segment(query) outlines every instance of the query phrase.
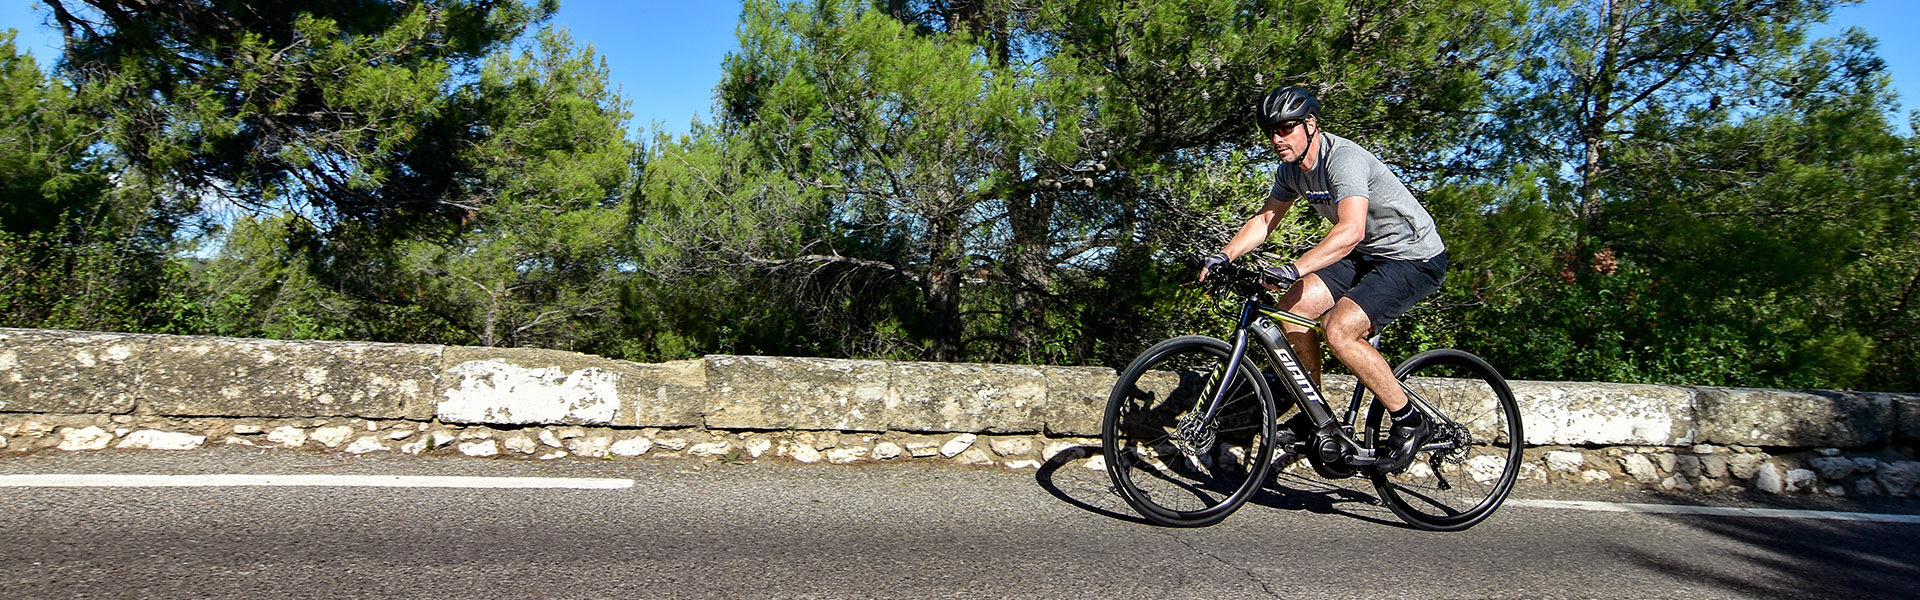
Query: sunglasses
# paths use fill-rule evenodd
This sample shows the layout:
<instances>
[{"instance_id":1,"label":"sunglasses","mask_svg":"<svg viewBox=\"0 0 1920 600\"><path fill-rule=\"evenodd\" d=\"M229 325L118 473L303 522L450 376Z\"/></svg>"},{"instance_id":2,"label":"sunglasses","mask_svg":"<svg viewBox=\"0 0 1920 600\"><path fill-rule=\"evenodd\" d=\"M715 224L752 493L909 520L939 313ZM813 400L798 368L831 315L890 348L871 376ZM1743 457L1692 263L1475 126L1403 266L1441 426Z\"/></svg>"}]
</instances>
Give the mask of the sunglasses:
<instances>
[{"instance_id":1,"label":"sunglasses","mask_svg":"<svg viewBox=\"0 0 1920 600\"><path fill-rule=\"evenodd\" d=\"M1278 123L1272 126L1269 131L1275 135L1284 136L1288 135L1302 124L1305 120L1291 120Z\"/></svg>"}]
</instances>

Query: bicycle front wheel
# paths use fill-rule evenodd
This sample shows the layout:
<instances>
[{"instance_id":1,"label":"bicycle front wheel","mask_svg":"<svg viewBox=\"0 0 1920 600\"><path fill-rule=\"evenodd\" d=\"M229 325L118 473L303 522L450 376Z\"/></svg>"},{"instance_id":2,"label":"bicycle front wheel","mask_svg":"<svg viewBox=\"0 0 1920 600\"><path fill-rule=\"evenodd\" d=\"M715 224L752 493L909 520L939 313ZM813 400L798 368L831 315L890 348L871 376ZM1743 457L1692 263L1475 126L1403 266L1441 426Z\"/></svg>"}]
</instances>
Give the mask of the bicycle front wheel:
<instances>
[{"instance_id":1,"label":"bicycle front wheel","mask_svg":"<svg viewBox=\"0 0 1920 600\"><path fill-rule=\"evenodd\" d=\"M1213 524L1228 516L1256 493L1270 466L1274 433L1273 400L1265 380L1251 361L1243 359L1233 373L1227 393L1208 419L1207 409L1227 371L1232 347L1220 340L1200 335L1171 339L1148 350L1123 372L1113 388L1103 420L1103 448L1107 471L1123 498L1146 519L1167 526L1197 527Z\"/></svg>"},{"instance_id":2,"label":"bicycle front wheel","mask_svg":"<svg viewBox=\"0 0 1920 600\"><path fill-rule=\"evenodd\" d=\"M1505 379L1494 368L1474 355L1459 350L1443 349L1421 353L1399 366L1394 372L1411 398L1417 395L1452 422L1433 419L1435 431L1414 463L1400 473L1388 474L1368 468L1369 475L1384 504L1410 525L1426 530L1455 531L1469 528L1487 518L1505 500L1516 480L1521 465L1524 438L1519 410ZM1381 448L1388 434L1386 407L1374 400L1367 417L1367 435L1373 448ZM1356 393L1371 396L1362 385Z\"/></svg>"}]
</instances>

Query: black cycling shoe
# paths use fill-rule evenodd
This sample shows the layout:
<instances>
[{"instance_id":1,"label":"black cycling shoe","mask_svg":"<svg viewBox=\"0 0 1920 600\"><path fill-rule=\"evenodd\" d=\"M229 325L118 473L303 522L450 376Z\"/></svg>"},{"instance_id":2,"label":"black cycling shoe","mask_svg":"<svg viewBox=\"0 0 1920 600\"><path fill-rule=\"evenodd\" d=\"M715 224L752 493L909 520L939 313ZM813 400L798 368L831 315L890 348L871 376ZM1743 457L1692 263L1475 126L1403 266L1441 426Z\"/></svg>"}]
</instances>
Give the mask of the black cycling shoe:
<instances>
[{"instance_id":1,"label":"black cycling shoe","mask_svg":"<svg viewBox=\"0 0 1920 600\"><path fill-rule=\"evenodd\" d=\"M1423 416L1418 418L1416 423L1406 424L1396 421L1387 440L1378 450L1379 454L1374 466L1379 471L1391 474L1400 472L1410 466L1419 450L1431 435L1432 427L1429 420Z\"/></svg>"}]
</instances>

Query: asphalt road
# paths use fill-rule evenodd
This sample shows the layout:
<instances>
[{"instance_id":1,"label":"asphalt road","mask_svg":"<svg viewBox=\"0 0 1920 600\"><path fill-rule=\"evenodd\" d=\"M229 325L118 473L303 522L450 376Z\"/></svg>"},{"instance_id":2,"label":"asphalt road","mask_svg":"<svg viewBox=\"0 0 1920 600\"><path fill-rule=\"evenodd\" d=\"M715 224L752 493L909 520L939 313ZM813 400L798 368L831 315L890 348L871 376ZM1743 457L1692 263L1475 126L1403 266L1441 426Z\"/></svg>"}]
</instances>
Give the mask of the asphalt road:
<instances>
[{"instance_id":1,"label":"asphalt road","mask_svg":"<svg viewBox=\"0 0 1920 600\"><path fill-rule=\"evenodd\" d=\"M1039 471L898 465L812 466L779 462L739 465L680 459L536 462L386 455L349 456L221 448L190 452L41 453L0 458L0 475L63 473L362 475L606 478L634 481L619 489L473 489L348 487L0 487L0 598L118 597L691 598L1367 598L1912 598L1920 578L1920 523L1623 513L1510 506L1466 533L1428 533L1403 527L1360 480L1334 487L1293 480L1295 488L1267 494L1223 523L1205 529L1169 529L1143 524L1109 489L1104 474L1071 464ZM1703 499L1522 485L1515 497L1670 503ZM1904 501L1856 502L1804 499L1773 507L1920 514L1920 505ZM1751 506L1769 499L1716 497L1713 504Z\"/></svg>"}]
</instances>

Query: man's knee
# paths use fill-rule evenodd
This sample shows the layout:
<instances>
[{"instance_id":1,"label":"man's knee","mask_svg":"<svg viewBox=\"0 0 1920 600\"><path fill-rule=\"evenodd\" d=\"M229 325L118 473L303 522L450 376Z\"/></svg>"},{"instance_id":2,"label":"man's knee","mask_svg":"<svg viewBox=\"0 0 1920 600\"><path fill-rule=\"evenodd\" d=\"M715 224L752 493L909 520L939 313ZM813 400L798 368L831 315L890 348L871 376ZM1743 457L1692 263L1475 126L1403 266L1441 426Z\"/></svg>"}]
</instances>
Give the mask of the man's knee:
<instances>
[{"instance_id":1,"label":"man's knee","mask_svg":"<svg viewBox=\"0 0 1920 600\"><path fill-rule=\"evenodd\" d=\"M1342 346L1355 343L1365 345L1372 328L1370 317L1357 305L1349 301L1343 301L1328 312L1328 316L1323 325L1330 345Z\"/></svg>"},{"instance_id":2,"label":"man's knee","mask_svg":"<svg viewBox=\"0 0 1920 600\"><path fill-rule=\"evenodd\" d=\"M1335 305L1330 291L1317 275L1309 274L1298 281L1289 291L1276 301L1277 308L1289 312L1309 318L1318 318Z\"/></svg>"}]
</instances>

